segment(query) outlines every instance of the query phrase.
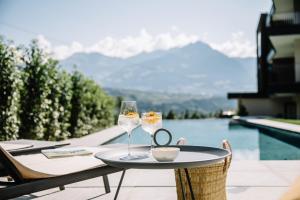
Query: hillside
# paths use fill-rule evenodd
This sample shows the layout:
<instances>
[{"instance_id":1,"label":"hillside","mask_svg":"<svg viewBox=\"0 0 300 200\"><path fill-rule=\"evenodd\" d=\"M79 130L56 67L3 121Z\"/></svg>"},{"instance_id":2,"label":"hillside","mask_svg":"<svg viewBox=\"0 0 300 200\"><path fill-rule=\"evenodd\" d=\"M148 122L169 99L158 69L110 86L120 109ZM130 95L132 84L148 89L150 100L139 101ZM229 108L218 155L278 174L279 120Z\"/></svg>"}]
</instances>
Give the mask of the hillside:
<instances>
[{"instance_id":1,"label":"hillside","mask_svg":"<svg viewBox=\"0 0 300 200\"><path fill-rule=\"evenodd\" d=\"M209 96L215 95L218 96L223 96L230 91L255 91L256 87L255 62L254 58L231 58L211 48L207 44L200 42L181 47L163 51L162 50L149 53L143 53L136 56L125 59L108 57L97 53L77 53L73 55L65 60L61 61L62 66L69 71L73 70L73 66L76 65L78 70L94 79L104 87L124 89L131 89L145 91L150 91L174 93L185 93Z\"/></svg>"},{"instance_id":2,"label":"hillside","mask_svg":"<svg viewBox=\"0 0 300 200\"><path fill-rule=\"evenodd\" d=\"M182 113L187 110L192 111L198 111L206 114L214 112L221 110L229 110L234 109L236 105L236 101L232 100L228 100L224 97L206 97L199 95L184 94L180 94L176 93L177 94L158 92L149 92L133 90L118 89L104 88L108 94L116 97L118 96L122 96L124 100L136 100L138 103L138 107L141 112L146 111L152 110L159 111L166 113L172 110L178 113Z\"/></svg>"}]
</instances>

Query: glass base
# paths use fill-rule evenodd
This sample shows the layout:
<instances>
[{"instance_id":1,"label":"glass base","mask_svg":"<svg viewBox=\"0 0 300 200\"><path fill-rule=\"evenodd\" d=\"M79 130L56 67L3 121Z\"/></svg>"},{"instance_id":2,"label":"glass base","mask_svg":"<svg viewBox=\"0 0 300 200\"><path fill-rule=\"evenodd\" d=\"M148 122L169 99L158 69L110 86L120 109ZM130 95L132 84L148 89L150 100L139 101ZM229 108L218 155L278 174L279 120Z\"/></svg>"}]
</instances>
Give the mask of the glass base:
<instances>
[{"instance_id":1,"label":"glass base","mask_svg":"<svg viewBox=\"0 0 300 200\"><path fill-rule=\"evenodd\" d=\"M147 154L135 154L133 155L125 155L121 157L120 156L120 160L138 160L147 158L150 156Z\"/></svg>"}]
</instances>

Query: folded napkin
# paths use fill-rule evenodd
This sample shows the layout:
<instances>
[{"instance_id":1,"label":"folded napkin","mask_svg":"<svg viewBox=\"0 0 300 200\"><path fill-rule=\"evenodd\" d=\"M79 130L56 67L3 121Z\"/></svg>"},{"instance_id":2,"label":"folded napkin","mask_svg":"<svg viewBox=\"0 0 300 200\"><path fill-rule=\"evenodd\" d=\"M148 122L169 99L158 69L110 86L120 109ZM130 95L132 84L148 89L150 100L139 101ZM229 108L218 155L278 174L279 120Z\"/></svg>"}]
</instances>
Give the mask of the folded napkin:
<instances>
[{"instance_id":1,"label":"folded napkin","mask_svg":"<svg viewBox=\"0 0 300 200\"><path fill-rule=\"evenodd\" d=\"M41 151L46 157L50 159L51 158L65 157L74 156L80 156L93 154L93 152L88 150L86 149L88 148L78 147L71 147L69 148L65 148L53 149L43 150Z\"/></svg>"}]
</instances>

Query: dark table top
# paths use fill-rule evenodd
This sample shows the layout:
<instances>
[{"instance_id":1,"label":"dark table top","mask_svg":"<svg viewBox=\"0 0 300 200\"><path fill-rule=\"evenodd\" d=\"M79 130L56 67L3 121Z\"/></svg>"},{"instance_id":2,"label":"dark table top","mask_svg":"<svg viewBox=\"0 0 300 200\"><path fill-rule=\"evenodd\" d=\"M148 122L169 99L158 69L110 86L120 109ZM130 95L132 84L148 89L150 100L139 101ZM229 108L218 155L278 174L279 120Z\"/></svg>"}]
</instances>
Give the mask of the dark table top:
<instances>
[{"instance_id":1,"label":"dark table top","mask_svg":"<svg viewBox=\"0 0 300 200\"><path fill-rule=\"evenodd\" d=\"M167 169L186 168L197 167L216 163L221 161L232 153L224 149L212 147L198 146L191 146L185 145L183 146L169 146L172 147L176 147L180 148L180 152L178 156L174 161L168 162L159 162L150 156L150 157L144 159L136 160L120 160L120 157L127 154L127 148L118 148L104 152L96 154L95 157L102 160L105 163L111 166L121 168L127 169L131 168L142 169ZM141 154L149 152L149 146L139 146L137 147L132 147L130 151L134 154Z\"/></svg>"}]
</instances>

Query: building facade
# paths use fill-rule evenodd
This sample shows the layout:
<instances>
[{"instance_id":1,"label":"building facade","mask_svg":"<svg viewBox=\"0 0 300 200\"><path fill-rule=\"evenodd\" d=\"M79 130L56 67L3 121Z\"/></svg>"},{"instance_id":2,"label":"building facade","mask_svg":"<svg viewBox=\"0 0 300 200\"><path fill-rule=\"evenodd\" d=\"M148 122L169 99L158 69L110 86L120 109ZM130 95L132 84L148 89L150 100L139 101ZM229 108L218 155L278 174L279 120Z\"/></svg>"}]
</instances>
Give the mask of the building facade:
<instances>
[{"instance_id":1,"label":"building facade","mask_svg":"<svg viewBox=\"0 0 300 200\"><path fill-rule=\"evenodd\" d=\"M258 91L255 93L228 93L228 99L238 99L238 104L239 108L249 115L254 115L259 116L263 115L286 118L300 118L300 0L273 0L273 4L270 12L261 14L258 25L256 34L257 44L257 83Z\"/></svg>"}]
</instances>

